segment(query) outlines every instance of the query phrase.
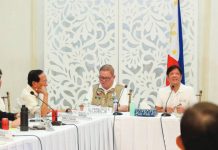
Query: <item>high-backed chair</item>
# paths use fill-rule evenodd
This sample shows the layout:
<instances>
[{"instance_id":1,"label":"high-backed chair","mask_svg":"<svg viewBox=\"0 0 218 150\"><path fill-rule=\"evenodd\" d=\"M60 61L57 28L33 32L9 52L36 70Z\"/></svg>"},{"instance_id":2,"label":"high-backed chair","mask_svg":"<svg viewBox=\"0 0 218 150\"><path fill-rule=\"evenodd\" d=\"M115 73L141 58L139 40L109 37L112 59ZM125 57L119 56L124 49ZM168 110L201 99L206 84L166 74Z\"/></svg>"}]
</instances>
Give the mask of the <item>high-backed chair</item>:
<instances>
[{"instance_id":1,"label":"high-backed chair","mask_svg":"<svg viewBox=\"0 0 218 150\"><path fill-rule=\"evenodd\" d=\"M132 96L132 92L134 91L130 89L128 95L129 95L128 106L128 111L130 111L130 105L132 98L131 100Z\"/></svg>"},{"instance_id":2,"label":"high-backed chair","mask_svg":"<svg viewBox=\"0 0 218 150\"><path fill-rule=\"evenodd\" d=\"M196 97L198 97L198 102L201 102L202 95L203 91L201 89L197 95L196 93Z\"/></svg>"},{"instance_id":3,"label":"high-backed chair","mask_svg":"<svg viewBox=\"0 0 218 150\"><path fill-rule=\"evenodd\" d=\"M6 111L10 112L11 111L11 107L10 104L11 106L10 100L10 96L9 92L6 92L6 96L2 96L1 98L2 98L4 102L6 107Z\"/></svg>"}]
</instances>

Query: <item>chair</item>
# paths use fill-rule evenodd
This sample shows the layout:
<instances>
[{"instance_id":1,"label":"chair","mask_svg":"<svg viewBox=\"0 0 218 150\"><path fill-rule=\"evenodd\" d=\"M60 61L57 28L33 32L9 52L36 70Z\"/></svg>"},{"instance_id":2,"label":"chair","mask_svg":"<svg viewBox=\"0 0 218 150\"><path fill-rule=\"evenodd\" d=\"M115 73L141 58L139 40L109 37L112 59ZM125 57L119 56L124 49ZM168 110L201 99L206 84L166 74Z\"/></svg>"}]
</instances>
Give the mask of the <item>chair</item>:
<instances>
[{"instance_id":1,"label":"chair","mask_svg":"<svg viewBox=\"0 0 218 150\"><path fill-rule=\"evenodd\" d=\"M130 89L128 94L129 98L128 103L128 111L130 111L130 106L132 95L133 90Z\"/></svg>"},{"instance_id":2,"label":"chair","mask_svg":"<svg viewBox=\"0 0 218 150\"><path fill-rule=\"evenodd\" d=\"M201 99L203 91L201 89L197 95L196 93L196 97L198 97L198 102L201 102Z\"/></svg>"},{"instance_id":3,"label":"chair","mask_svg":"<svg viewBox=\"0 0 218 150\"><path fill-rule=\"evenodd\" d=\"M2 98L5 104L6 108L6 111L7 109L9 113L11 110L10 106L11 108L10 104L11 106L10 100L10 96L9 92L6 92L6 96L2 96L1 98Z\"/></svg>"}]
</instances>

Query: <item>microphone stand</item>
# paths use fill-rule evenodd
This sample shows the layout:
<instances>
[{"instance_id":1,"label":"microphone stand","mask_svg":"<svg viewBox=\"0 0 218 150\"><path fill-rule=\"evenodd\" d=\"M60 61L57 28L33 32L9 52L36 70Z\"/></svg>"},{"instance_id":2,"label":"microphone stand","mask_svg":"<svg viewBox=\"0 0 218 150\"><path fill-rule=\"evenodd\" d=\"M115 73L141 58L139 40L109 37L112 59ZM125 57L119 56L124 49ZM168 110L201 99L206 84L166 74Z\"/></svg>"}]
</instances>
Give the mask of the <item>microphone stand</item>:
<instances>
[{"instance_id":1,"label":"microphone stand","mask_svg":"<svg viewBox=\"0 0 218 150\"><path fill-rule=\"evenodd\" d=\"M113 102L118 104L116 104L117 106L115 112L114 111L113 115L124 115L120 112L118 112L119 103L117 98L116 97L115 95L114 97L114 101L116 98L117 102Z\"/></svg>"},{"instance_id":2,"label":"microphone stand","mask_svg":"<svg viewBox=\"0 0 218 150\"><path fill-rule=\"evenodd\" d=\"M33 95L39 100L51 109L51 110L55 112L55 111L49 104L45 102L41 99L40 100L39 96L35 95L33 91L31 91L30 94ZM52 121L52 125L57 126L63 125L64 124L60 121ZM56 115L56 117L57 117L57 116Z\"/></svg>"},{"instance_id":3,"label":"microphone stand","mask_svg":"<svg viewBox=\"0 0 218 150\"><path fill-rule=\"evenodd\" d=\"M167 105L169 100L174 88L174 85L171 86L171 91L168 97L166 102L164 111L161 116L166 117L171 116L171 114L167 112Z\"/></svg>"},{"instance_id":4,"label":"microphone stand","mask_svg":"<svg viewBox=\"0 0 218 150\"><path fill-rule=\"evenodd\" d=\"M120 112L116 111L112 114L115 115L124 115Z\"/></svg>"},{"instance_id":5,"label":"microphone stand","mask_svg":"<svg viewBox=\"0 0 218 150\"><path fill-rule=\"evenodd\" d=\"M115 115L124 115L120 112L118 112L119 102L117 99L117 107L114 113L112 114ZM128 88L127 87L127 85L125 85L123 90L122 91L120 95L120 99L121 99L124 89ZM116 96L115 94L114 98L114 100Z\"/></svg>"},{"instance_id":6,"label":"microphone stand","mask_svg":"<svg viewBox=\"0 0 218 150\"><path fill-rule=\"evenodd\" d=\"M118 111L119 104L119 100L117 103L117 110L114 110L116 111L112 114L115 115L122 115L124 114ZM122 96L123 95L123 91L127 88L127 85L124 85L124 87L120 95L120 100Z\"/></svg>"}]
</instances>

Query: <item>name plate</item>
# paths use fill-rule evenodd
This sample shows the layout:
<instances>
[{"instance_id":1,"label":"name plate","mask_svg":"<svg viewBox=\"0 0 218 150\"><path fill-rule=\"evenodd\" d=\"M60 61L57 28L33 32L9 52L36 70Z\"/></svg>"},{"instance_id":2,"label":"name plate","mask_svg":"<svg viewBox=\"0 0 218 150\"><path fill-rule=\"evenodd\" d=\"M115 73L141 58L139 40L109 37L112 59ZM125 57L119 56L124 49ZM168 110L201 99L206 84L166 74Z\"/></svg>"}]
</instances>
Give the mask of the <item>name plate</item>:
<instances>
[{"instance_id":1,"label":"name plate","mask_svg":"<svg viewBox=\"0 0 218 150\"><path fill-rule=\"evenodd\" d=\"M88 112L92 114L107 114L108 112L109 109L110 111L110 108L106 107L95 106L91 106L88 108Z\"/></svg>"},{"instance_id":2,"label":"name plate","mask_svg":"<svg viewBox=\"0 0 218 150\"><path fill-rule=\"evenodd\" d=\"M70 113L64 113L60 116L62 116L62 122L66 124L74 123L78 123L78 116L75 115Z\"/></svg>"},{"instance_id":3,"label":"name plate","mask_svg":"<svg viewBox=\"0 0 218 150\"><path fill-rule=\"evenodd\" d=\"M157 115L157 111L154 109L135 109L135 116L148 117L153 117Z\"/></svg>"}]
</instances>

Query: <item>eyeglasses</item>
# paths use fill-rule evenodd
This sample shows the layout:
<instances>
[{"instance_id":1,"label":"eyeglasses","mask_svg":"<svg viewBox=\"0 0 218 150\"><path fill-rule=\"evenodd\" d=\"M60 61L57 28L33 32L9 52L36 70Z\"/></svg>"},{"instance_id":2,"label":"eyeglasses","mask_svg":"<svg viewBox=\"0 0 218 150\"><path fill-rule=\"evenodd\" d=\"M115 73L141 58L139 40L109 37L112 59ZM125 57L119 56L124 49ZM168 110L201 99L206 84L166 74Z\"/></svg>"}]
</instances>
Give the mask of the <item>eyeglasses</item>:
<instances>
[{"instance_id":1,"label":"eyeglasses","mask_svg":"<svg viewBox=\"0 0 218 150\"><path fill-rule=\"evenodd\" d=\"M47 80L41 80L43 81L39 81L42 83L47 83Z\"/></svg>"},{"instance_id":2,"label":"eyeglasses","mask_svg":"<svg viewBox=\"0 0 218 150\"><path fill-rule=\"evenodd\" d=\"M103 81L107 81L111 80L112 77L107 77L99 76L99 80Z\"/></svg>"}]
</instances>

